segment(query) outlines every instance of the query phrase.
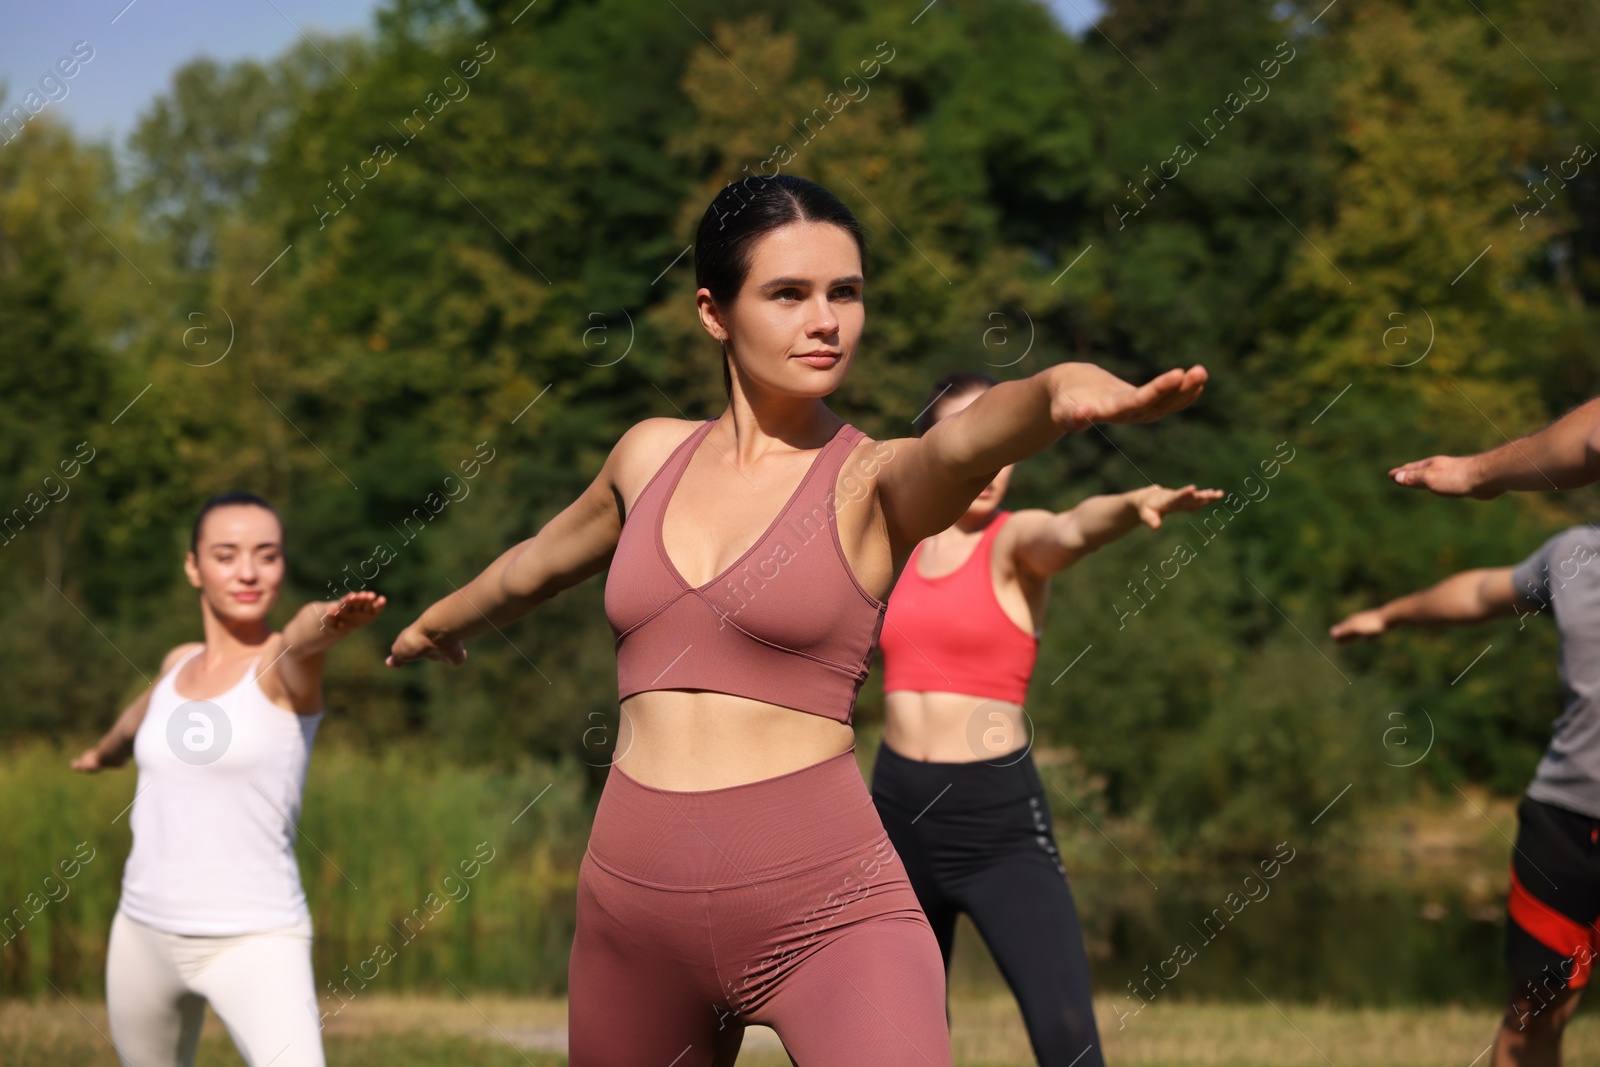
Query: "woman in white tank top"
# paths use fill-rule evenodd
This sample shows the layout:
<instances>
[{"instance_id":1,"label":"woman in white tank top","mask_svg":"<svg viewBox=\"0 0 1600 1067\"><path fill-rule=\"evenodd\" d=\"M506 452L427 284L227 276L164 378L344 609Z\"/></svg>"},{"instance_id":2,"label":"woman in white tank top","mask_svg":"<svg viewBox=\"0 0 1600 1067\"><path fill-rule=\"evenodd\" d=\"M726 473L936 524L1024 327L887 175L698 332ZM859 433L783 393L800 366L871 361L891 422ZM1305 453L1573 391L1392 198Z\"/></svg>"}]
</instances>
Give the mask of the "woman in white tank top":
<instances>
[{"instance_id":1,"label":"woman in white tank top","mask_svg":"<svg viewBox=\"0 0 1600 1067\"><path fill-rule=\"evenodd\" d=\"M321 678L325 653L337 640L376 619L386 599L371 592L350 593L339 601L308 603L277 633L267 621L285 577L281 524L268 503L250 493L225 493L206 502L196 519L184 570L199 594L205 640L169 651L156 682L127 707L102 740L71 763L85 773L123 765L131 754L139 771L130 816L133 839L107 955L107 1002L114 1045L126 1067L186 1067L193 1062L206 1003L210 1002L250 1067L324 1067L311 958L311 922L293 849L310 748L322 716Z\"/></svg>"}]
</instances>

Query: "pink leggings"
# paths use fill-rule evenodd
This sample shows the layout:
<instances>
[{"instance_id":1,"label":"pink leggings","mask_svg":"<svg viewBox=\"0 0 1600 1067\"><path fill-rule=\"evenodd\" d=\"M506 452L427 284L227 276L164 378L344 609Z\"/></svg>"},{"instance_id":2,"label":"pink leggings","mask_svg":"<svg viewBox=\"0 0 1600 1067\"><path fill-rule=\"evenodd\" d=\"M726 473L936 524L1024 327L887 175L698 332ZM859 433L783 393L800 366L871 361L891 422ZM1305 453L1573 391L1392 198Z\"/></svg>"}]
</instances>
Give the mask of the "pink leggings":
<instances>
[{"instance_id":1,"label":"pink leggings","mask_svg":"<svg viewBox=\"0 0 1600 1067\"><path fill-rule=\"evenodd\" d=\"M853 749L779 777L722 789L686 792L646 787L613 765L602 795L577 885L577 919L569 972L569 1062L572 1067L723 1067L734 1064L747 1022L772 1026L799 1067L951 1067L952 1057L946 1019L944 968L938 945L858 771Z\"/></svg>"}]
</instances>

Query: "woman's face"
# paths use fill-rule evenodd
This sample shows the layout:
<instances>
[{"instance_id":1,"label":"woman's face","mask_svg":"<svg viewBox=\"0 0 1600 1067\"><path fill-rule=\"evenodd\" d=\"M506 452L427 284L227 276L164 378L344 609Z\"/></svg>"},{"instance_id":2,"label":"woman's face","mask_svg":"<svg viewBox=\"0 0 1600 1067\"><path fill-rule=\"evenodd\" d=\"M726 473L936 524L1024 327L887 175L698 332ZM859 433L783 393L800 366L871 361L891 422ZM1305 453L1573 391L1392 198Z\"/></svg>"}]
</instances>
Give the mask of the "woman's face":
<instances>
[{"instance_id":1,"label":"woman's face","mask_svg":"<svg viewBox=\"0 0 1600 1067\"><path fill-rule=\"evenodd\" d=\"M845 229L831 223L795 222L772 230L754 243L747 279L731 307L718 307L704 288L697 294L703 326L719 341L726 341L735 372L748 393L766 392L789 396L822 397L834 391L846 375L864 326L862 261L855 240Z\"/></svg>"},{"instance_id":2,"label":"woman's face","mask_svg":"<svg viewBox=\"0 0 1600 1067\"><path fill-rule=\"evenodd\" d=\"M972 521L981 521L994 513L1000 506L1007 489L1014 467L1014 463L1001 469L968 508L965 518ZM954 396L946 396L937 402L933 413L935 422L945 419L966 407L986 390L979 388Z\"/></svg>"},{"instance_id":3,"label":"woman's face","mask_svg":"<svg viewBox=\"0 0 1600 1067\"><path fill-rule=\"evenodd\" d=\"M272 512L255 505L225 505L209 511L202 522L197 550L186 557L185 569L192 586L200 590L203 602L223 621L246 624L263 622L277 600L284 575L281 526Z\"/></svg>"}]
</instances>

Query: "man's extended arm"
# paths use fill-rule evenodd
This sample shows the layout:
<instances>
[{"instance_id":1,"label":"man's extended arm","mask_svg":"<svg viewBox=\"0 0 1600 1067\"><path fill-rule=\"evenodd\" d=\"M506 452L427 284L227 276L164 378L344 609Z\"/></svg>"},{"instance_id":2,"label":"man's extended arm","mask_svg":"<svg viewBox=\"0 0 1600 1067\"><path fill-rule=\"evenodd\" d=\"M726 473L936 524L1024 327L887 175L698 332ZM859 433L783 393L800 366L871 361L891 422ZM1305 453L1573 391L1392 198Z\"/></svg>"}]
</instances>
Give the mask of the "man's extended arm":
<instances>
[{"instance_id":1,"label":"man's extended arm","mask_svg":"<svg viewBox=\"0 0 1600 1067\"><path fill-rule=\"evenodd\" d=\"M1436 456L1407 463L1388 472L1399 485L1426 489L1443 496L1467 496L1489 500L1507 491L1571 490L1600 480L1600 397L1585 403L1542 430L1488 451L1464 457Z\"/></svg>"}]
</instances>

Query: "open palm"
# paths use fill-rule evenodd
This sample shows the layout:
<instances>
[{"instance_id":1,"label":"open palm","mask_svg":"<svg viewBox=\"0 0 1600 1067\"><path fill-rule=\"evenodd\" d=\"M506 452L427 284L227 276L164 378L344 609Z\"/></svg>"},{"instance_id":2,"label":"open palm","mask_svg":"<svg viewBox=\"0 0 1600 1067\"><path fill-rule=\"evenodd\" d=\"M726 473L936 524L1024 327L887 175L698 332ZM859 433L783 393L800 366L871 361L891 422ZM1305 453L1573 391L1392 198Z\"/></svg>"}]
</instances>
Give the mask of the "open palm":
<instances>
[{"instance_id":1,"label":"open palm","mask_svg":"<svg viewBox=\"0 0 1600 1067\"><path fill-rule=\"evenodd\" d=\"M1160 486L1151 486L1131 494L1142 522L1153 529L1161 527L1161 517L1168 513L1182 511L1192 512L1219 500L1225 495L1224 491L1213 489L1202 490L1191 484L1177 489L1171 489Z\"/></svg>"},{"instance_id":2,"label":"open palm","mask_svg":"<svg viewBox=\"0 0 1600 1067\"><path fill-rule=\"evenodd\" d=\"M1068 431L1082 430L1095 423L1151 422L1190 405L1201 393L1208 376L1203 366L1197 365L1186 370L1174 368L1138 387L1100 368L1086 368L1070 385L1059 390L1052 399L1052 417Z\"/></svg>"},{"instance_id":3,"label":"open palm","mask_svg":"<svg viewBox=\"0 0 1600 1067\"><path fill-rule=\"evenodd\" d=\"M343 634L359 629L373 622L381 613L387 602L386 597L370 591L349 592L337 602L321 618L322 628Z\"/></svg>"}]
</instances>

